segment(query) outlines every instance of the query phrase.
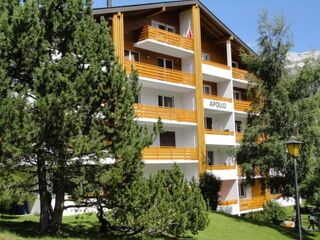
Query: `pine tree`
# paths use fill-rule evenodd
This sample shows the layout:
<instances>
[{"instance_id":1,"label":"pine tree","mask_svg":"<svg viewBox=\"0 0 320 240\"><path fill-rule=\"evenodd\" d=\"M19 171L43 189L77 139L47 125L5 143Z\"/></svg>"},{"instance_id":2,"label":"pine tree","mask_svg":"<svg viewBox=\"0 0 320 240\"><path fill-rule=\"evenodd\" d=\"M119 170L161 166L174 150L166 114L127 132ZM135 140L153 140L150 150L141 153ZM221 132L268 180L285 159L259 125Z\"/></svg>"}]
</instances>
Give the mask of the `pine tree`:
<instances>
[{"instance_id":1,"label":"pine tree","mask_svg":"<svg viewBox=\"0 0 320 240\"><path fill-rule=\"evenodd\" d=\"M318 76L314 74L307 74L307 65L302 71L295 75L287 72L285 67L286 61L286 56L291 46L289 35L288 27L282 17L276 17L273 23L268 22L266 13L263 13L260 18L259 27L259 53L255 56L250 56L243 53L243 60L247 65L251 73L255 76L252 81L251 86L254 89L255 97L253 97L253 109L249 114L244 138L237 156L238 161L242 166L243 172L250 180L256 173L257 168L263 177L265 185L262 187L274 187L280 190L284 196L294 196L294 183L293 163L291 158L287 155L285 142L292 136L295 136L304 142L302 149L302 154L298 161L298 167L299 183L303 182L312 164L315 160L319 136L317 131L311 130L320 127L315 113L319 112L319 107L318 103L315 99L315 93L319 88L319 83Z\"/></svg>"},{"instance_id":2,"label":"pine tree","mask_svg":"<svg viewBox=\"0 0 320 240\"><path fill-rule=\"evenodd\" d=\"M85 174L89 174L88 169L101 165L101 159L116 158L116 163L102 174L99 179L111 179L111 187L119 186L133 180L142 170L132 162L124 161L141 155L141 149L151 142L152 137L148 135L144 136L144 130L133 121L133 103L138 90L137 81L129 79L114 55L113 47L106 22L102 20L99 24L94 20L91 10L91 1L73 0L62 1L50 0L41 0L13 1L5 0L0 2L1 15L0 20L0 77L0 133L1 145L0 149L1 175L12 182L0 181L1 199L5 200L29 197L30 193L39 192L41 207L40 221L42 233L58 233L61 226L65 194L73 195L79 190ZM51 203L54 196L56 205L53 210ZM118 189L107 190L112 194L117 193Z\"/></svg>"}]
</instances>

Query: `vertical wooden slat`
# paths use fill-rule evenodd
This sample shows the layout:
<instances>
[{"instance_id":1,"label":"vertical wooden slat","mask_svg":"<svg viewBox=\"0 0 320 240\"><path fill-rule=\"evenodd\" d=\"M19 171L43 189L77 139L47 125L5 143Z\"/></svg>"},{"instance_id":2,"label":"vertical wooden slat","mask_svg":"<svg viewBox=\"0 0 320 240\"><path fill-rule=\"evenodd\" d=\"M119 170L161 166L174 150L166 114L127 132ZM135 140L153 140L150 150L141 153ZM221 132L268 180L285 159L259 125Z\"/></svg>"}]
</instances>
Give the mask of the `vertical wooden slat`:
<instances>
[{"instance_id":1,"label":"vertical wooden slat","mask_svg":"<svg viewBox=\"0 0 320 240\"><path fill-rule=\"evenodd\" d=\"M116 13L113 15L112 26L112 35L115 51L116 56L117 56L120 63L123 64L124 64L124 26L123 13L122 13L118 12L120 13Z\"/></svg>"},{"instance_id":2,"label":"vertical wooden slat","mask_svg":"<svg viewBox=\"0 0 320 240\"><path fill-rule=\"evenodd\" d=\"M200 9L198 5L192 5L192 23L194 42L194 69L196 88L195 94L196 96L196 104L197 126L197 139L198 149L199 171L200 175L205 172L206 164L206 154L205 135L204 120L203 122L204 117L203 98L203 91L202 68L202 61L201 54L202 50L201 45L201 34L200 13Z\"/></svg>"}]
</instances>

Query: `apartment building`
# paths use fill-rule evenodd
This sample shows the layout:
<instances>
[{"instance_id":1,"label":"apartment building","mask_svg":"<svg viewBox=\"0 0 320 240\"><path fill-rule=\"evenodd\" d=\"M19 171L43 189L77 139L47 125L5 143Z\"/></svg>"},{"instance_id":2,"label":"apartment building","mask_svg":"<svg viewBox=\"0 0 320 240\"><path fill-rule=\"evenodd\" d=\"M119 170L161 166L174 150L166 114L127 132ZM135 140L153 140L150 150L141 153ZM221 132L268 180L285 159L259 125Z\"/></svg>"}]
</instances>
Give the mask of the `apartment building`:
<instances>
[{"instance_id":1,"label":"apartment building","mask_svg":"<svg viewBox=\"0 0 320 240\"><path fill-rule=\"evenodd\" d=\"M143 160L145 164L145 175L147 176L157 171L171 168L174 163L178 164L184 172L186 178L198 178L200 173L211 172L222 180L221 196L219 209L234 214L238 214L261 209L265 201L269 199L279 198L278 194L273 194L268 190L262 191L259 176L252 186L244 185L234 154L235 149L242 139L246 125L247 113L250 108L250 102L247 98L247 93L248 82L246 78L246 67L241 63L239 53L240 47L250 54L255 53L198 0L180 1L95 9L94 14L97 19L104 17L112 28L112 36L117 56L128 72L133 65L138 71L142 88L141 93L135 107L138 122L151 128L160 116L164 126L164 131L151 146L145 149L143 153Z\"/></svg>"}]
</instances>

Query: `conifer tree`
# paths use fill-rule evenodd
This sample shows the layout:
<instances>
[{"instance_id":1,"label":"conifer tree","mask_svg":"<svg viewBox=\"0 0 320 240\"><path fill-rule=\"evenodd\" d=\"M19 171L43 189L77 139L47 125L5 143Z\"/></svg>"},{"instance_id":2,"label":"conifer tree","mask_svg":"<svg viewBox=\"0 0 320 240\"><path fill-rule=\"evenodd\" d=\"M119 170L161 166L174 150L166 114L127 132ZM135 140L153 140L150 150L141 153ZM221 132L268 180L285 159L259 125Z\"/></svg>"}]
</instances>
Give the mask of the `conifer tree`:
<instances>
[{"instance_id":1,"label":"conifer tree","mask_svg":"<svg viewBox=\"0 0 320 240\"><path fill-rule=\"evenodd\" d=\"M98 23L93 19L90 0L30 0L22 1L1 0L0 5L0 173L0 199L1 203L19 199L23 201L38 193L40 197L40 233L60 233L66 193L81 206L89 206L94 198L99 210L98 215L104 229L125 235L134 234L151 229L153 233L179 236L189 230L195 232L204 228L207 222L203 201L196 183L186 184L181 173L174 169L170 176L156 175L164 181L147 180L143 178L142 171L141 151L154 140L154 134L150 134L135 121L133 105L140 90L137 74L134 70L129 78L115 56L107 25L103 19ZM152 200L156 198L162 204L164 209L157 209ZM161 214L162 220L159 226L156 213ZM155 134L162 127L158 124L155 128ZM146 203L149 208L148 214L144 214ZM166 207L170 214L166 215L162 212ZM178 219L178 215L183 215L184 219ZM53 208L52 199L56 200ZM108 213L103 212L108 207ZM154 194L155 186L158 191Z\"/></svg>"},{"instance_id":2,"label":"conifer tree","mask_svg":"<svg viewBox=\"0 0 320 240\"><path fill-rule=\"evenodd\" d=\"M92 18L91 1L75 0L60 1L52 0L38 0L16 1L2 0L0 4L1 13L0 22L0 133L1 145L0 149L1 176L9 182L1 180L1 199L6 200L14 196L27 198L30 193L39 193L41 206L40 223L42 233L58 233L61 226L65 194L73 194L82 182L87 166L101 164L101 159L116 159L116 164L105 171L100 178L112 180L112 187L132 181L142 170L131 161L141 154L141 149L150 143L153 137L144 134L144 130L133 121L133 103L138 90L137 81L129 79L114 55L113 47L106 22L102 20L99 24ZM109 193L118 192L114 187ZM50 205L55 197L55 206Z\"/></svg>"},{"instance_id":3,"label":"conifer tree","mask_svg":"<svg viewBox=\"0 0 320 240\"><path fill-rule=\"evenodd\" d=\"M292 44L289 35L288 27L282 17L276 17L274 22L270 23L267 18L267 14L263 13L260 18L258 31L260 36L258 40L259 50L257 56L250 56L243 53L243 60L247 65L249 70L254 76L250 86L254 89L253 104L253 109L249 114L244 138L237 156L238 162L243 166L243 173L247 176L249 180L256 174L256 168L263 177L265 185L263 187L273 187L277 189L285 196L294 196L294 183L293 163L291 158L287 155L285 142L292 136L295 136L304 142L301 150L302 154L298 161L298 167L299 183L303 182L308 172L318 153L317 147L319 137L318 132L319 122L316 115L319 110L319 105L315 98L315 93L319 88L319 81L315 73L306 75L308 66L296 74L288 73L285 67L287 54Z\"/></svg>"}]
</instances>

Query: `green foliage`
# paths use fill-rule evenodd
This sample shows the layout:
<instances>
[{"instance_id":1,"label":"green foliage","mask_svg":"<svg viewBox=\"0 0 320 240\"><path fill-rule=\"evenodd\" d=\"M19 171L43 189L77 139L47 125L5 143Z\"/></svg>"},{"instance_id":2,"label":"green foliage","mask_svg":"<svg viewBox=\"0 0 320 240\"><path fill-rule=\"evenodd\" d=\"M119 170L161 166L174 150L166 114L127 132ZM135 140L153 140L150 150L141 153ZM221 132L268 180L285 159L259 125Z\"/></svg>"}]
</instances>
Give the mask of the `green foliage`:
<instances>
[{"instance_id":1,"label":"green foliage","mask_svg":"<svg viewBox=\"0 0 320 240\"><path fill-rule=\"evenodd\" d=\"M215 211L217 208L219 200L219 193L221 189L221 187L222 181L217 178L212 174L208 173L205 173L200 176L200 183L199 183L202 195L207 204L208 208Z\"/></svg>"},{"instance_id":2,"label":"green foliage","mask_svg":"<svg viewBox=\"0 0 320 240\"><path fill-rule=\"evenodd\" d=\"M137 72L128 77L115 57L107 23L102 19L98 22L92 17L91 6L92 1L74 0L61 1L51 0L39 0L13 1L5 0L0 2L1 15L0 20L0 179L0 200L16 200L18 195L22 201L38 189L40 195L41 209L41 232L58 232L61 224L64 198L66 193L73 196L81 203L89 193L108 192L107 205L117 207L116 202L120 199L124 189L129 188L131 183L142 173L141 150L153 141L154 136L136 123L133 105L138 93ZM115 159L115 164L105 164L102 159ZM54 209L50 206L53 195L57 198ZM10 185L1 179L11 180ZM104 189L100 186L97 182L104 183Z\"/></svg>"},{"instance_id":3,"label":"green foliage","mask_svg":"<svg viewBox=\"0 0 320 240\"><path fill-rule=\"evenodd\" d=\"M269 23L266 13L263 13L260 18L258 31L260 36L258 40L259 48L258 55L254 56L242 54L242 58L249 70L256 76L252 80L250 88L255 89L256 97L253 98L253 110L249 115L243 141L237 156L238 162L242 165L243 173L250 180L255 174L255 168L259 169L262 176L265 176L264 183L267 187L274 187L281 190L282 195L289 196L294 196L293 181L294 177L293 170L293 162L286 152L286 142L291 136L295 136L304 142L298 162L298 172L299 182L303 184L307 179L311 180L315 173L315 168L319 158L319 142L320 136L319 125L319 63L306 62L305 66L292 73L288 73L285 67L287 53L291 46L288 28L283 18L275 17L274 22ZM310 194L306 192L305 196Z\"/></svg>"},{"instance_id":4,"label":"green foliage","mask_svg":"<svg viewBox=\"0 0 320 240\"><path fill-rule=\"evenodd\" d=\"M251 212L247 214L246 213L246 218L248 218L256 221L279 225L280 223L284 221L287 217L286 211L277 203L273 201L268 201L264 206L264 207L263 211L255 212Z\"/></svg>"},{"instance_id":5,"label":"green foliage","mask_svg":"<svg viewBox=\"0 0 320 240\"><path fill-rule=\"evenodd\" d=\"M125 232L128 234L142 233L147 235L161 237L182 237L189 232L195 234L204 229L208 224L208 215L206 211L206 206L197 183L193 180L189 182L184 180L184 176L179 167L175 165L172 169L164 171L160 171L146 179L140 179L134 182L132 186L122 193L126 194L120 201L126 201L118 203L118 207L111 209L105 213L112 226L118 226L117 231L113 231L113 234L121 235Z\"/></svg>"}]
</instances>

